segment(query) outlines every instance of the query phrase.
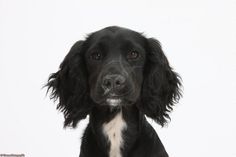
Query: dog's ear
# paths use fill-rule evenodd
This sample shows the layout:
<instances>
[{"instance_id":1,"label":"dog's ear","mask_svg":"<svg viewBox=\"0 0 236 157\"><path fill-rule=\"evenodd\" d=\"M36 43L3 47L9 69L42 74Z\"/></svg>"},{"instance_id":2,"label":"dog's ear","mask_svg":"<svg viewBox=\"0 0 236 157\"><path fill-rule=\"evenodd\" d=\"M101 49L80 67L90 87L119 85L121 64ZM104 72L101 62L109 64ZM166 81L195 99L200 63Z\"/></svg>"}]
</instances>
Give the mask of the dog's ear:
<instances>
[{"instance_id":1,"label":"dog's ear","mask_svg":"<svg viewBox=\"0 0 236 157\"><path fill-rule=\"evenodd\" d=\"M82 119L86 118L90 111L92 106L91 105L90 100L88 95L89 91L88 90L87 73L84 61L83 54L83 45L84 41L79 41L74 44L69 52L66 56L61 64L59 69L56 73L52 73L49 78L46 87L48 87L48 92L51 88L51 94L50 98L56 100L59 98L59 102L56 108L64 113L65 120L64 127L69 126L76 127L77 123Z\"/></svg>"},{"instance_id":2,"label":"dog's ear","mask_svg":"<svg viewBox=\"0 0 236 157\"><path fill-rule=\"evenodd\" d=\"M158 123L163 126L167 121L167 119L170 119L169 113L172 109L172 106L178 101L181 96L181 92L180 88L181 84L179 75L173 71L169 64L167 59L162 50L160 43L156 39L150 38L148 41L146 62L144 72L144 79L142 92L141 97L141 102L138 107L145 114L149 117L153 119Z\"/></svg>"}]
</instances>

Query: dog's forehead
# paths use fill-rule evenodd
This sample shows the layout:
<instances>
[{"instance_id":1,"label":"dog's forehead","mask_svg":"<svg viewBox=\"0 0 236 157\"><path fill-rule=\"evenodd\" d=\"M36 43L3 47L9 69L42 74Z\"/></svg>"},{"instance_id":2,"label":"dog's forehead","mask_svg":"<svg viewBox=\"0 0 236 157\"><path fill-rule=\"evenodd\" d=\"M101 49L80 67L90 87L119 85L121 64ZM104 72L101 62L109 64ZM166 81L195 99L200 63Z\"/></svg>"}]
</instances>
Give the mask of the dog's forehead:
<instances>
[{"instance_id":1,"label":"dog's forehead","mask_svg":"<svg viewBox=\"0 0 236 157\"><path fill-rule=\"evenodd\" d=\"M108 27L93 33L91 36L92 36L92 41L97 42L104 42L108 43L112 41L112 42L119 43L123 41L135 41L140 42L141 39L143 39L143 36L139 33L132 30L120 27L112 26L114 27Z\"/></svg>"}]
</instances>

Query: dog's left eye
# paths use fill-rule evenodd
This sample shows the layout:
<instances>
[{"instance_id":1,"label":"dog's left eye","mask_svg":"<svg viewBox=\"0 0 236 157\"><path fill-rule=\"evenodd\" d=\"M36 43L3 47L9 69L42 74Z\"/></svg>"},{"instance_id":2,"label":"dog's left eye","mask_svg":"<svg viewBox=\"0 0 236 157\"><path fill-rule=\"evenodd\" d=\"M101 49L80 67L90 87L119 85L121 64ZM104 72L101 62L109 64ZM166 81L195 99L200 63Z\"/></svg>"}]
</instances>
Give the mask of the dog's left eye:
<instances>
[{"instance_id":1,"label":"dog's left eye","mask_svg":"<svg viewBox=\"0 0 236 157\"><path fill-rule=\"evenodd\" d=\"M133 60L138 58L139 57L139 53L135 50L131 50L133 51L128 52L127 57L128 60Z\"/></svg>"},{"instance_id":2,"label":"dog's left eye","mask_svg":"<svg viewBox=\"0 0 236 157\"><path fill-rule=\"evenodd\" d=\"M94 60L101 60L102 58L102 54L100 52L96 51L96 52L91 53L90 58Z\"/></svg>"}]
</instances>

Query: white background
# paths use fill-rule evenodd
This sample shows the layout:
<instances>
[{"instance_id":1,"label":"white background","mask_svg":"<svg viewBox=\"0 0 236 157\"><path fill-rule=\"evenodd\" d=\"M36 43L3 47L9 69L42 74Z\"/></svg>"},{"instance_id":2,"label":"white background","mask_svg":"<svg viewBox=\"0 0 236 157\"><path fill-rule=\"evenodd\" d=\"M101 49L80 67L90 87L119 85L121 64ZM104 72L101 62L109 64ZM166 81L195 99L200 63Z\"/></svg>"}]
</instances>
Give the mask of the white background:
<instances>
[{"instance_id":1,"label":"white background","mask_svg":"<svg viewBox=\"0 0 236 157\"><path fill-rule=\"evenodd\" d=\"M172 0L129 0L114 1L110 0L88 1L69 0L65 1L59 0L0 0L0 153L23 153L28 157L56 156L61 157L74 157L79 155L80 138L87 122L82 121L76 130L69 129L63 130L63 115L56 110L56 105L45 96L46 90L40 88L45 84L50 73L55 72L73 43L84 38L86 34L110 25L117 25L143 32L149 37L154 37L160 40L164 50L172 66L182 76L184 88L183 97L171 115L172 120L167 127L162 128L151 121L171 157L236 157L236 69L236 0Z\"/></svg>"}]
</instances>

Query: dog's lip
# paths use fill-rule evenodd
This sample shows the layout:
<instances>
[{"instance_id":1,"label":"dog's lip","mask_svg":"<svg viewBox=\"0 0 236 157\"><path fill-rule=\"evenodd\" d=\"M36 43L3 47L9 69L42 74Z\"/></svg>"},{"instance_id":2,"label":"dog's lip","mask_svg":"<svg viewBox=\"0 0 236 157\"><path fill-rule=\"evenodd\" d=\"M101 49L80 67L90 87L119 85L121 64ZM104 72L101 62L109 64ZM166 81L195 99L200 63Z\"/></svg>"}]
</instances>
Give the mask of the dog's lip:
<instances>
[{"instance_id":1,"label":"dog's lip","mask_svg":"<svg viewBox=\"0 0 236 157\"><path fill-rule=\"evenodd\" d=\"M116 102L116 101L120 103L124 101L125 99L126 101L126 96L127 94L118 95L114 93L110 94L108 94L108 95L104 97L106 102L109 102L111 100L115 102Z\"/></svg>"},{"instance_id":2,"label":"dog's lip","mask_svg":"<svg viewBox=\"0 0 236 157\"><path fill-rule=\"evenodd\" d=\"M118 95L110 95L106 96L106 99L120 99L124 96Z\"/></svg>"},{"instance_id":3,"label":"dog's lip","mask_svg":"<svg viewBox=\"0 0 236 157\"><path fill-rule=\"evenodd\" d=\"M104 96L108 99L110 98L113 99L121 99L127 95L126 93L124 94L117 94L113 92L111 92L107 94Z\"/></svg>"}]
</instances>

